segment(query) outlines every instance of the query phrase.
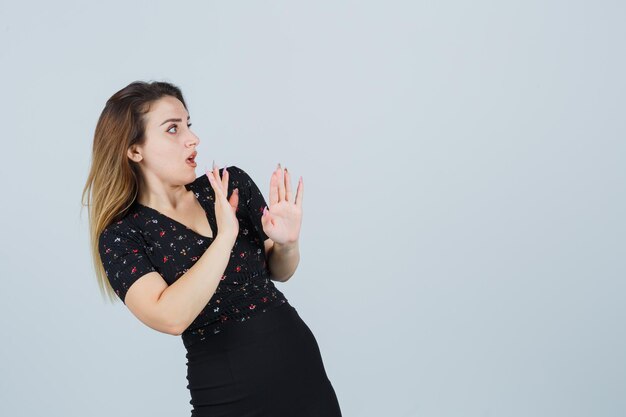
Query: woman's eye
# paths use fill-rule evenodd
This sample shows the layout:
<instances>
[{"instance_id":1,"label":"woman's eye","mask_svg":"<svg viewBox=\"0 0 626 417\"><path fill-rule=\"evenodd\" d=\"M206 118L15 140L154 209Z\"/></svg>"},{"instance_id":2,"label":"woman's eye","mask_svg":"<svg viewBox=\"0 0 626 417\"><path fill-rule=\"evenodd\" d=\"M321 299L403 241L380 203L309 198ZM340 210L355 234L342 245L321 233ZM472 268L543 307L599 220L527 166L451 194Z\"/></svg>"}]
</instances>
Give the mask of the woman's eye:
<instances>
[{"instance_id":1,"label":"woman's eye","mask_svg":"<svg viewBox=\"0 0 626 417\"><path fill-rule=\"evenodd\" d=\"M174 133L176 132L170 132L172 128L173 129L176 128L177 130L177 125L172 125L167 131L167 132ZM186 125L189 129L192 125L192 123L190 123Z\"/></svg>"}]
</instances>

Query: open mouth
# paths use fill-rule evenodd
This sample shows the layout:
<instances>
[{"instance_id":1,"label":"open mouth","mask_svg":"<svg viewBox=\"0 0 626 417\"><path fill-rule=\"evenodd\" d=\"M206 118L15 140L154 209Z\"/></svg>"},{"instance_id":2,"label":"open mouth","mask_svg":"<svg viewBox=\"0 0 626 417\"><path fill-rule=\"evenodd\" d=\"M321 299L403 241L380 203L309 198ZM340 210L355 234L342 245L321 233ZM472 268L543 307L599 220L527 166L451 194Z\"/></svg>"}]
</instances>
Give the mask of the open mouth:
<instances>
[{"instance_id":1,"label":"open mouth","mask_svg":"<svg viewBox=\"0 0 626 417\"><path fill-rule=\"evenodd\" d=\"M193 167L195 167L198 165L195 162L195 155L192 155L192 156L186 159L187 164Z\"/></svg>"}]
</instances>

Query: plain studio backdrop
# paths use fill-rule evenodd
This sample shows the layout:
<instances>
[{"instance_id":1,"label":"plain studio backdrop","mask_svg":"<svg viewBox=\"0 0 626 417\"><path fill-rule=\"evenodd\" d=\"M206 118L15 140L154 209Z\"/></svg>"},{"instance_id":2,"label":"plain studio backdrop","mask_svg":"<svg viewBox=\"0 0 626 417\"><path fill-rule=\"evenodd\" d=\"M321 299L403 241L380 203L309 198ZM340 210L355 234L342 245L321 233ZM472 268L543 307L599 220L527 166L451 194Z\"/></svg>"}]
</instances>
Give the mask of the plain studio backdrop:
<instances>
[{"instance_id":1,"label":"plain studio backdrop","mask_svg":"<svg viewBox=\"0 0 626 417\"><path fill-rule=\"evenodd\" d=\"M212 163L236 165L249 172L268 200L270 174L279 162L292 173L294 186L301 175L305 186L300 264L292 279L277 284L314 333L345 417L626 416L626 320L625 77L626 6L621 1L315 1L83 2L3 2L0 29L2 142L0 242L2 282L0 364L0 416L189 416L185 351L180 338L154 331L138 321L122 303L109 304L100 296L90 258L86 209L81 210L80 197L88 173L94 129L107 98L134 80L173 82L181 88L188 102L193 129L200 138L197 177Z\"/></svg>"}]
</instances>

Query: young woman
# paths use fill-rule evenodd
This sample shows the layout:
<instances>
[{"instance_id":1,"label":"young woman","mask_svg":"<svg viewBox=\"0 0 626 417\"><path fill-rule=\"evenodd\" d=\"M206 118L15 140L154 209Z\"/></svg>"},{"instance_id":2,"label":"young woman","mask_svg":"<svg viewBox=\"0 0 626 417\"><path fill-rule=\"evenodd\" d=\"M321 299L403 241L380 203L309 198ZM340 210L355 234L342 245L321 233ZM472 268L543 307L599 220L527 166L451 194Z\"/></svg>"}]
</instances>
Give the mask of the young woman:
<instances>
[{"instance_id":1,"label":"young woman","mask_svg":"<svg viewBox=\"0 0 626 417\"><path fill-rule=\"evenodd\" d=\"M327 376L315 337L273 281L285 282L292 276L299 262L298 241L302 215L303 181L299 180L296 195L292 193L288 171L279 165L271 177L269 209L257 186L244 170L236 166L212 169L196 179L194 161L200 140L190 129L188 109L180 89L167 82L138 82L130 84L116 93L108 100L96 126L93 145L92 165L83 193L83 204L88 206L93 259L100 288L113 301L117 296L142 323L158 331L180 336L187 352L187 377L193 416L340 417L341 413L335 392Z\"/></svg>"}]
</instances>

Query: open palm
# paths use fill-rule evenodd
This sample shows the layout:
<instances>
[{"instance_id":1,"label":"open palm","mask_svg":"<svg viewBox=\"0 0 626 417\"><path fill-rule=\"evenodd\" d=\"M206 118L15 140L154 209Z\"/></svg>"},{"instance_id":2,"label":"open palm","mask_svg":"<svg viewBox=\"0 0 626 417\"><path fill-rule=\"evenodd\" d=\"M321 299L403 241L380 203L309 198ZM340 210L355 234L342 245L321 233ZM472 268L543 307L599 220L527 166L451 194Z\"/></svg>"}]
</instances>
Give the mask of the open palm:
<instances>
[{"instance_id":1,"label":"open palm","mask_svg":"<svg viewBox=\"0 0 626 417\"><path fill-rule=\"evenodd\" d=\"M269 206L269 210L265 210L262 220L263 229L267 236L277 243L282 244L286 244L298 241L301 227L302 217L303 184L302 177L299 179L295 197L292 195L289 172L285 169L283 174L283 168L279 165L272 174L270 181Z\"/></svg>"}]
</instances>

